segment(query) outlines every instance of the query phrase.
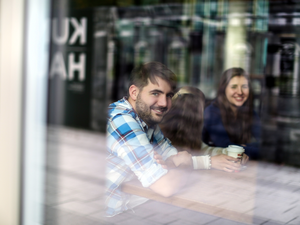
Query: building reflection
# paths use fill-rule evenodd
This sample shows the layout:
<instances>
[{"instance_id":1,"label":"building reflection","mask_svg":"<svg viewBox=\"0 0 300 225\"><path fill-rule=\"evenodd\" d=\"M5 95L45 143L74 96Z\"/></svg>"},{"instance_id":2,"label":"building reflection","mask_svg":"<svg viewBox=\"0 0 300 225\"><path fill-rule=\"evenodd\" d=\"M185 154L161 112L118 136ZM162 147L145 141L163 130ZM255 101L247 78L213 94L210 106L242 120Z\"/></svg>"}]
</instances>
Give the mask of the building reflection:
<instances>
[{"instance_id":1,"label":"building reflection","mask_svg":"<svg viewBox=\"0 0 300 225\"><path fill-rule=\"evenodd\" d=\"M118 7L114 5L109 6L93 5L89 8L79 6L75 9L69 9L63 17L54 10L52 23L68 18L77 18L76 23L80 26L82 17L88 18L87 25L87 37L88 43L86 49L87 55L85 67L86 80L80 79L80 72L73 65L74 80L61 79L57 81L58 77L62 77L58 72L50 76L50 84L56 87L58 81L65 88L58 94L65 102L64 110L55 110L55 103L51 103L51 99L57 99L57 91L50 89L49 123L60 124L105 132L106 114L106 105L127 95L128 77L134 66L150 61L158 61L165 64L178 75L179 86L190 85L200 88L205 94L209 101L215 98L217 87L222 71L233 66L243 67L250 75L254 91L254 105L262 120L262 128L261 159L279 163L284 163L295 166L300 166L300 152L298 148L300 131L299 66L299 30L300 20L299 5L293 1L269 1L265 0L243 1L210 0L194 1L188 0L181 3L165 4L156 1L156 4L140 4ZM63 56L66 68L70 68L68 54L72 51L76 52L73 61L77 65L80 61L80 50L69 41L63 48ZM53 63L56 45L52 41L52 54L51 58ZM57 26L51 31L62 34ZM70 32L77 30L70 25ZM80 43L73 39L75 45Z\"/></svg>"}]
</instances>

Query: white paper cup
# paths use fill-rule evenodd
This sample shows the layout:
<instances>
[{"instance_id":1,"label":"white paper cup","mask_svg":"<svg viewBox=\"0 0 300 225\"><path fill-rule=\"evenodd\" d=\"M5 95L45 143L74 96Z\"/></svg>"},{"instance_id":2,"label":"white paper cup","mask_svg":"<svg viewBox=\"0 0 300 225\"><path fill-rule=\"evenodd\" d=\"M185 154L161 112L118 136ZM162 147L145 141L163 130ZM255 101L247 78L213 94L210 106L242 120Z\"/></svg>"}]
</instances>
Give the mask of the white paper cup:
<instances>
[{"instance_id":1,"label":"white paper cup","mask_svg":"<svg viewBox=\"0 0 300 225\"><path fill-rule=\"evenodd\" d=\"M244 152L245 151L243 147L236 145L229 145L227 148L227 155L235 158L241 159Z\"/></svg>"}]
</instances>

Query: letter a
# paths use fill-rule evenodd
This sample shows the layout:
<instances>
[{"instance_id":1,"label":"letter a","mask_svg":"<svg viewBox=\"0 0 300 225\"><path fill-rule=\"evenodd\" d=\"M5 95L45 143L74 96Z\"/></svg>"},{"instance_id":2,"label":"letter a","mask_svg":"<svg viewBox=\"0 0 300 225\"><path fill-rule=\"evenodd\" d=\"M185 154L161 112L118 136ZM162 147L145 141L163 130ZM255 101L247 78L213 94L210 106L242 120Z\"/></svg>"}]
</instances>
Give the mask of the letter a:
<instances>
[{"instance_id":1,"label":"letter a","mask_svg":"<svg viewBox=\"0 0 300 225\"><path fill-rule=\"evenodd\" d=\"M52 62L51 61L50 75L49 75L51 79L55 74L60 76L65 80L67 76L66 68L65 65L62 53L61 52L57 52L54 56Z\"/></svg>"}]
</instances>

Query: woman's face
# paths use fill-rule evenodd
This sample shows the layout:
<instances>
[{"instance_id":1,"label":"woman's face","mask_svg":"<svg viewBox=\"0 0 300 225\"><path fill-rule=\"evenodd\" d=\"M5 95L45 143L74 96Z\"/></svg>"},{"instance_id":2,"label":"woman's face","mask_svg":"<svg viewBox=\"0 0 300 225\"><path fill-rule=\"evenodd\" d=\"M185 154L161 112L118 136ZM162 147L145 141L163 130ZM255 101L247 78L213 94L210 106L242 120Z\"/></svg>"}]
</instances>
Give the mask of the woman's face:
<instances>
[{"instance_id":1,"label":"woman's face","mask_svg":"<svg viewBox=\"0 0 300 225\"><path fill-rule=\"evenodd\" d=\"M234 76L230 81L225 90L225 94L227 98L228 101L232 104L238 107L242 106L248 98L249 96L249 87L247 79L243 76Z\"/></svg>"}]
</instances>

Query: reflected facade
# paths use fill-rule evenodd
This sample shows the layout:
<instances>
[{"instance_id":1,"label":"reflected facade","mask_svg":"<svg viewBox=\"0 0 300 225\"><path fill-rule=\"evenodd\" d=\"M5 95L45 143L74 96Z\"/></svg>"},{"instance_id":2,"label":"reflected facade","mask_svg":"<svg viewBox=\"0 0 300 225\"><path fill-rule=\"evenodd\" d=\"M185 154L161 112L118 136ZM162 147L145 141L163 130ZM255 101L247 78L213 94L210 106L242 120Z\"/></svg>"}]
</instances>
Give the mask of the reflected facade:
<instances>
[{"instance_id":1,"label":"reflected facade","mask_svg":"<svg viewBox=\"0 0 300 225\"><path fill-rule=\"evenodd\" d=\"M158 61L168 66L178 77L178 87L190 85L203 90L209 104L216 97L219 81L223 71L231 67L242 67L250 76L254 94L254 108L261 120L262 134L260 146L260 161L295 168L300 168L300 99L299 64L300 38L299 34L300 18L300 2L286 0L270 1L264 0L242 1L213 0L151 1L142 0L138 1L86 1L73 0L65 1L53 0L52 4L48 88L48 141L46 158L47 164L44 217L45 224L57 224L63 217L70 224L76 221L93 224L89 219L100 222L104 205L102 198L105 179L104 171L105 155L105 137L107 113L107 105L127 95L129 76L135 66L151 61ZM76 212L61 216L58 209ZM257 201L256 205L263 204L258 194L252 200ZM257 186L263 186L262 178L258 176ZM75 208L70 209L73 202Z\"/></svg>"},{"instance_id":2,"label":"reflected facade","mask_svg":"<svg viewBox=\"0 0 300 225\"><path fill-rule=\"evenodd\" d=\"M298 144L300 111L299 106L299 27L300 23L299 4L291 2L258 0L252 1L185 1L181 3L169 3L143 4L123 3L129 5L119 7L115 4L108 6L81 4L74 1L72 6L64 11L54 8L52 22L49 92L49 114L48 119L50 124L63 124L69 126L105 132L106 116L106 106L126 95L129 75L134 66L151 61L160 61L177 74L179 86L190 85L200 88L205 94L209 102L215 98L219 79L224 70L234 66L243 68L250 74L254 93L254 106L261 118L263 127L261 149L261 158L267 160L299 166L300 153L297 149ZM284 135L276 133L279 130L284 130Z\"/></svg>"}]
</instances>

